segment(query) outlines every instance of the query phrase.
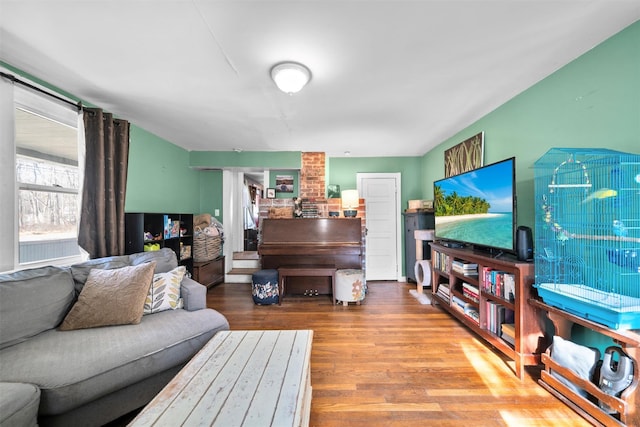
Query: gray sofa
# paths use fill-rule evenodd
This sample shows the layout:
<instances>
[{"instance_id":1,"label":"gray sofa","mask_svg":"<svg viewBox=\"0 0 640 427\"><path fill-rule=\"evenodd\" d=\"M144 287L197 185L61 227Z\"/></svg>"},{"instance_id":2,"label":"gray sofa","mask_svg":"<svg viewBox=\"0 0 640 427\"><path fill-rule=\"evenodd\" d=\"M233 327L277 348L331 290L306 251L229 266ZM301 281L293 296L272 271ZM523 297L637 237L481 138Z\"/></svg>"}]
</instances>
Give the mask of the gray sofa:
<instances>
[{"instance_id":1,"label":"gray sofa","mask_svg":"<svg viewBox=\"0 0 640 427\"><path fill-rule=\"evenodd\" d=\"M42 426L63 426L102 425L148 403L180 369L217 331L230 329L224 315L206 307L206 287L186 277L181 282L181 294L184 304L183 308L144 315L139 324L133 324L61 331L58 327L74 303L92 268L113 269L156 261L155 273L170 271L177 266L176 254L168 248L159 251L91 260L71 267L45 267L0 275L0 426L35 425L36 420Z\"/></svg>"}]
</instances>

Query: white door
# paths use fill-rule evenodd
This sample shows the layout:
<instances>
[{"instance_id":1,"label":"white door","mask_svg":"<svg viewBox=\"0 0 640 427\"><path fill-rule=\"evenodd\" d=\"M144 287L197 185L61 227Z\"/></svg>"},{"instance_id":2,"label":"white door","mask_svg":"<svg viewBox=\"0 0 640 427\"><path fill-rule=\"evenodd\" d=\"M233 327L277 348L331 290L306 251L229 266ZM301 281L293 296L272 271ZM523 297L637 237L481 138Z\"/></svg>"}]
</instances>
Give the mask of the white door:
<instances>
[{"instance_id":1,"label":"white door","mask_svg":"<svg viewBox=\"0 0 640 427\"><path fill-rule=\"evenodd\" d=\"M401 239L399 215L400 209L400 173L357 173L358 190L360 197L365 199L366 219L366 280L398 280L400 275L401 255L400 247Z\"/></svg>"}]
</instances>

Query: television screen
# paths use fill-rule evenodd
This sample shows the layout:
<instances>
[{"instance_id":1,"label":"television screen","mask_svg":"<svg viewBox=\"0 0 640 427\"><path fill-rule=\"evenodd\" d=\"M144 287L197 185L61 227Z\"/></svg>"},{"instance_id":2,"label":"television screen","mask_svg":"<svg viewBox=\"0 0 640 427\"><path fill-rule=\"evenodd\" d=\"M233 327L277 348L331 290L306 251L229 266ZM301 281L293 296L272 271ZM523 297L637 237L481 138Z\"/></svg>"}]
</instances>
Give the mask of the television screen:
<instances>
[{"instance_id":1,"label":"television screen","mask_svg":"<svg viewBox=\"0 0 640 427\"><path fill-rule=\"evenodd\" d=\"M515 199L515 158L510 158L480 168L434 182L435 236L437 240L457 242L488 248L493 248L514 253L515 249L516 206Z\"/></svg>"}]
</instances>

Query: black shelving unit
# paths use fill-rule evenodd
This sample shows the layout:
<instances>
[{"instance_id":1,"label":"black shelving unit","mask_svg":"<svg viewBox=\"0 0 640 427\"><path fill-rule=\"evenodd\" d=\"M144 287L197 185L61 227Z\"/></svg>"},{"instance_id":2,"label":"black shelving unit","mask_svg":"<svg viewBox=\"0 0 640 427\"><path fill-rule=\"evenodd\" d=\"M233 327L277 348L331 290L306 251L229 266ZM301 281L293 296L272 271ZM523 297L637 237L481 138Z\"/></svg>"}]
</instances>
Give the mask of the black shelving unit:
<instances>
[{"instance_id":1,"label":"black shelving unit","mask_svg":"<svg viewBox=\"0 0 640 427\"><path fill-rule=\"evenodd\" d=\"M161 213L125 213L125 248L126 254L130 254L139 252L143 252L146 244L158 244L160 248L166 247L171 249L175 252L180 265L184 265L191 274L193 271L193 259L191 254L193 253L193 214ZM169 219L173 225L177 220L178 227L177 234L169 235L165 234L165 224ZM181 255L183 252L182 248L187 246L191 248L187 255Z\"/></svg>"}]
</instances>

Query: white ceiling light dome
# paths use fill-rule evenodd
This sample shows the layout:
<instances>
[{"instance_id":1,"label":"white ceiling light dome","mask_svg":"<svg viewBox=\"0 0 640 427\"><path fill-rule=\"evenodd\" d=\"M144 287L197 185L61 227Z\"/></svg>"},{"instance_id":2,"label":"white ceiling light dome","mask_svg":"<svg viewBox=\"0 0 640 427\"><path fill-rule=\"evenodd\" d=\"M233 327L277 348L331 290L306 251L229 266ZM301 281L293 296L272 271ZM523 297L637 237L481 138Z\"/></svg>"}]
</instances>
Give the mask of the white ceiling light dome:
<instances>
[{"instance_id":1,"label":"white ceiling light dome","mask_svg":"<svg viewBox=\"0 0 640 427\"><path fill-rule=\"evenodd\" d=\"M282 91L291 95L300 91L311 79L311 72L307 67L299 63L291 62L284 62L275 65L271 70L271 76L278 88Z\"/></svg>"}]
</instances>

